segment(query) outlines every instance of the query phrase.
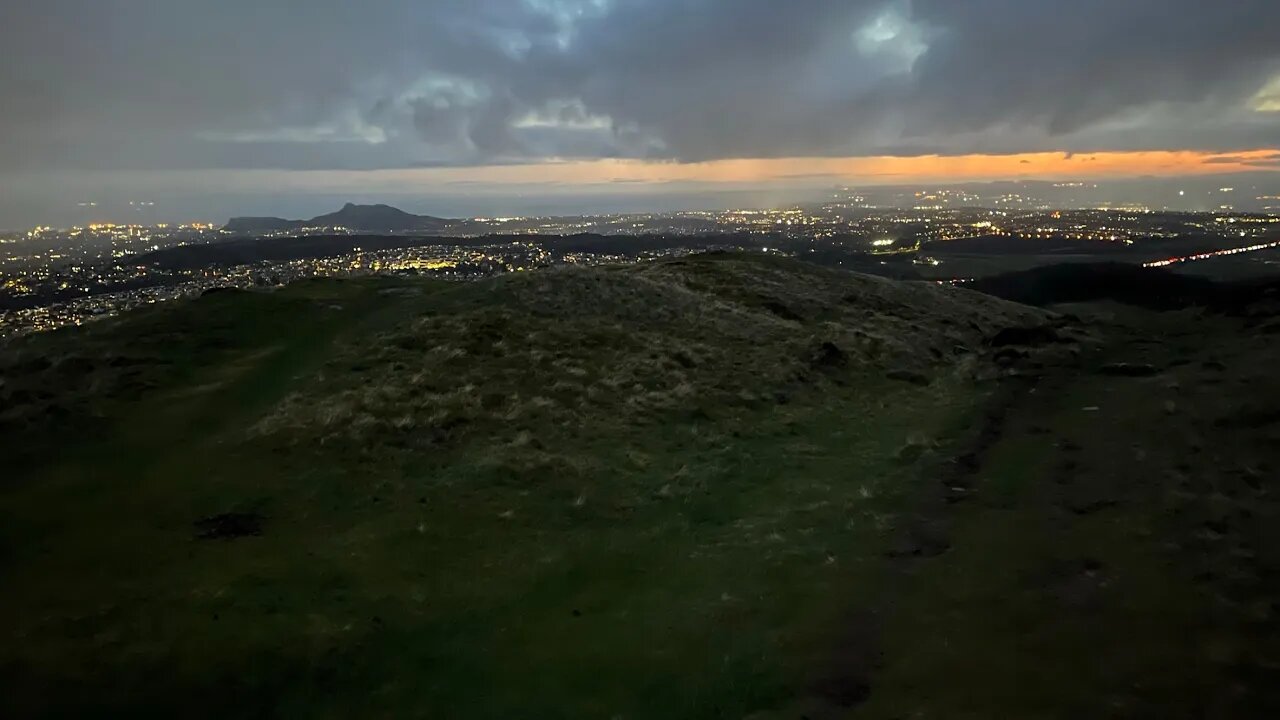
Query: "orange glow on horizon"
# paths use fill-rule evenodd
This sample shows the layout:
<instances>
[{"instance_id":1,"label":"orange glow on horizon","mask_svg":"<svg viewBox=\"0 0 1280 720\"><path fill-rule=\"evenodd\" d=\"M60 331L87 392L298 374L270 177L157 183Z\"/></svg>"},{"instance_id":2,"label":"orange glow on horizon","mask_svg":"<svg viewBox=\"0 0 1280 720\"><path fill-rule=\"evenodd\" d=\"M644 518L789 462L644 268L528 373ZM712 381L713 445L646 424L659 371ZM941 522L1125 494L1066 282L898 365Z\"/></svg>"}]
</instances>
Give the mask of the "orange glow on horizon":
<instances>
[{"instance_id":1,"label":"orange glow on horizon","mask_svg":"<svg viewBox=\"0 0 1280 720\"><path fill-rule=\"evenodd\" d=\"M408 182L472 183L481 184L556 184L571 185L687 183L730 184L758 184L803 181L890 184L906 181L974 181L1016 179L1093 179L1131 177L1200 175L1280 169L1280 150L1263 149L1226 153L1194 151L1157 151L1080 153L1046 152L1005 155L980 155L896 157L818 157L735 159L690 163L617 159L549 161L529 164L431 168L390 171Z\"/></svg>"},{"instance_id":2,"label":"orange glow on horizon","mask_svg":"<svg viewBox=\"0 0 1280 720\"><path fill-rule=\"evenodd\" d=\"M550 160L520 164L366 170L248 170L115 172L99 177L86 173L76 179L102 183L130 179L139 187L222 187L302 190L345 193L356 187L366 193L414 191L440 193L574 192L578 191L619 193L664 188L726 189L770 186L893 185L917 182L947 183L1028 179L1056 181L1117 179L1145 176L1179 177L1246 172L1280 171L1280 150L1262 149L1224 153L1197 151L1162 151L1082 153L1044 152L1023 154L897 157L806 157L721 160L691 163L626 159Z\"/></svg>"}]
</instances>

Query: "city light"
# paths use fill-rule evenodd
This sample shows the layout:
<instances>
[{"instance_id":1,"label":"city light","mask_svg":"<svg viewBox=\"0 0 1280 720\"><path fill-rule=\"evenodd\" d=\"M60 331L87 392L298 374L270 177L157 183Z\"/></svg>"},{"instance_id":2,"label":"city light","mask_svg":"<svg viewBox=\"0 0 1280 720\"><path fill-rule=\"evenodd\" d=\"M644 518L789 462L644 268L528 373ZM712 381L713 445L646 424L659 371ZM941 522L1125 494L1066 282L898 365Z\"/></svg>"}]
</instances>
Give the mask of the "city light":
<instances>
[{"instance_id":1,"label":"city light","mask_svg":"<svg viewBox=\"0 0 1280 720\"><path fill-rule=\"evenodd\" d=\"M1133 261L1149 269L1280 248L1280 215L1233 212L1191 214L1138 206L1080 209L1055 207L1029 190L1005 190L983 196L970 190L928 189L877 192L864 189L841 189L823 203L809 206L558 217L505 214L446 222L437 238L422 239L415 233L381 233L380 250L358 239L365 236L353 228L312 226L250 234L248 241L269 242L291 238L353 239L333 255L233 264L214 263L190 269L160 265L153 259L177 248L210 246L243 236L203 221L141 225L101 221L61 230L44 226L0 237L0 294L20 301L14 310L0 311L0 335L51 329L120 313L134 307L197 294L214 287L275 287L309 277L345 277L384 273L404 273L463 280L560 264L629 263L671 257L718 247L786 255L802 254L845 268L858 257L874 258L876 266L903 263L928 279L949 282L966 269L946 254L947 243L965 240L1042 243L1046 253L1069 247L1072 253L1132 253ZM586 235L608 244L610 238L660 237L660 245L644 252L573 252L556 249L556 239ZM1187 255L1160 253L1161 242L1186 236L1213 236L1226 247Z\"/></svg>"}]
</instances>

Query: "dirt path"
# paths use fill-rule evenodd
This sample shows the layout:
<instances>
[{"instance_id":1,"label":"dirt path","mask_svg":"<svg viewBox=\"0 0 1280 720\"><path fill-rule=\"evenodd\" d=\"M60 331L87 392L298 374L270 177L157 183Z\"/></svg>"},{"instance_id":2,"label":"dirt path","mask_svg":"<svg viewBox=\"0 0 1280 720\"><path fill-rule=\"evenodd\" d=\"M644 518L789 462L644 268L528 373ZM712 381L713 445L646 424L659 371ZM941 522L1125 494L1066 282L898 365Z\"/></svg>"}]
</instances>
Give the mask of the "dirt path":
<instances>
[{"instance_id":1,"label":"dirt path","mask_svg":"<svg viewBox=\"0 0 1280 720\"><path fill-rule=\"evenodd\" d=\"M1091 348L1051 340L1013 345L979 424L944 451L940 463L922 463L925 475L915 512L902 520L886 560L889 580L875 605L852 613L829 672L817 685L825 704L809 716L986 718L993 717L1275 717L1280 709L1280 534L1275 530L1280 509L1270 482L1280 462L1279 424L1265 409L1280 406L1280 387L1267 371L1273 340L1252 336L1238 319L1210 315L1128 313L1092 317L1075 330L1092 332L1103 341Z\"/></svg>"}]
</instances>

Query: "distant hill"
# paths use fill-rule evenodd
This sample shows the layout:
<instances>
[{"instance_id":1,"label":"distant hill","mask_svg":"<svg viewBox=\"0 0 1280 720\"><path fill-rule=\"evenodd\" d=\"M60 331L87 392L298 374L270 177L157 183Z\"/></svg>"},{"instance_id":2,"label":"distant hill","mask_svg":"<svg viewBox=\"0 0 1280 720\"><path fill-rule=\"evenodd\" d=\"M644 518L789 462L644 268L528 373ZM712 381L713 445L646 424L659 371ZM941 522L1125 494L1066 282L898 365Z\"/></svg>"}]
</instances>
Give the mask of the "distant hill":
<instances>
[{"instance_id":1,"label":"distant hill","mask_svg":"<svg viewBox=\"0 0 1280 720\"><path fill-rule=\"evenodd\" d=\"M230 219L223 229L232 232L276 232L300 229L306 225L305 221L297 220L291 220L275 217L239 217Z\"/></svg>"},{"instance_id":2,"label":"distant hill","mask_svg":"<svg viewBox=\"0 0 1280 720\"><path fill-rule=\"evenodd\" d=\"M246 217L232 218L224 227L226 231L247 233L291 231L309 227L341 227L364 232L407 232L411 231L438 232L448 225L449 221L441 218L415 215L384 204L370 205L359 205L347 203L341 210L307 220L290 220L274 217Z\"/></svg>"},{"instance_id":3,"label":"distant hill","mask_svg":"<svg viewBox=\"0 0 1280 720\"><path fill-rule=\"evenodd\" d=\"M391 232L416 230L437 231L446 225L448 221L435 217L414 215L384 204L372 205L357 205L348 203L340 211L314 218L308 224L313 227L346 227L354 230Z\"/></svg>"},{"instance_id":4,"label":"distant hill","mask_svg":"<svg viewBox=\"0 0 1280 720\"><path fill-rule=\"evenodd\" d=\"M1026 271L1005 274L977 280L966 287L1020 303L1041 306L1065 303L1093 302L1106 300L1161 310L1208 304L1218 297L1219 292L1214 283L1208 280L1180 275L1164 270L1148 269L1135 265L1119 263L1083 263L1046 266Z\"/></svg>"}]
</instances>

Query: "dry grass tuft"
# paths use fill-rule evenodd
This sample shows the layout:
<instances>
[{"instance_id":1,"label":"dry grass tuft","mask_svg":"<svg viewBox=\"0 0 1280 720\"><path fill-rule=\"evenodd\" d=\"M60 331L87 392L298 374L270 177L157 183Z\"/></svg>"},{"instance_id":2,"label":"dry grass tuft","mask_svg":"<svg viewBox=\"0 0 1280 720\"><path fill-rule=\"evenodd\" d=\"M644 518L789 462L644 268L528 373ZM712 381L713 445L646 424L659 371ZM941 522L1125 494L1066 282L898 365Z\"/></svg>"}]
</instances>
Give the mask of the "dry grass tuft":
<instances>
[{"instance_id":1,"label":"dry grass tuft","mask_svg":"<svg viewBox=\"0 0 1280 720\"><path fill-rule=\"evenodd\" d=\"M327 390L292 396L255 427L257 433L364 443L381 440L417 446L449 447L469 437L514 431L517 438L538 435L538 427L589 428L594 423L652 424L673 417L702 417L727 408L785 400L828 383L846 383L895 371L926 379L962 366L961 359L978 353L994 328L1033 321L1039 312L980 295L929 284L907 284L799 264L744 258L700 258L615 269L562 268L495 279L466 288L452 304L380 337L372 347L351 348L325 371Z\"/></svg>"}]
</instances>

